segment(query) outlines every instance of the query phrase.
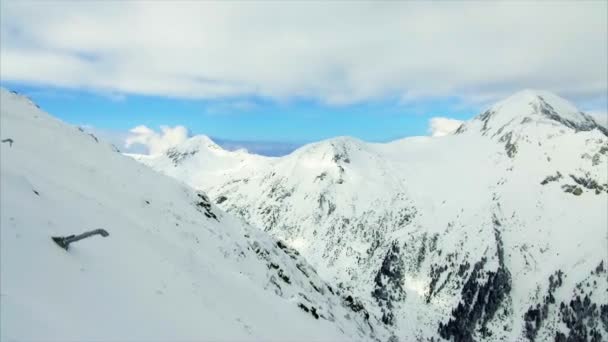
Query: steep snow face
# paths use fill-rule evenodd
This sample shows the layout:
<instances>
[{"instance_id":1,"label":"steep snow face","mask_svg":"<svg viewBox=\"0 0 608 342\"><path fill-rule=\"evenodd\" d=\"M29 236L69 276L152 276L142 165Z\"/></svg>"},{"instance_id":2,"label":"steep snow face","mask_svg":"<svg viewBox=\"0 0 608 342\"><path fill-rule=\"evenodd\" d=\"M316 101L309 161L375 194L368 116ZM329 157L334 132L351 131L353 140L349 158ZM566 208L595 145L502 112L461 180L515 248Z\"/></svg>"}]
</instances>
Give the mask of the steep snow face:
<instances>
[{"instance_id":1,"label":"steep snow face","mask_svg":"<svg viewBox=\"0 0 608 342\"><path fill-rule=\"evenodd\" d=\"M239 213L245 220L270 232L307 255L322 274L340 281L358 276L352 266L358 263L358 256L369 248L369 239L374 235L384 235L389 229L395 229L412 215L409 202L400 182L384 159L372 148L361 142L339 138L305 146L291 155L263 168L247 170L236 177L209 188L218 201L222 201L225 208ZM396 213L383 212L378 215L372 208L389 206L404 208ZM336 242L345 234L352 238L347 248ZM392 220L394 225L379 226L376 222ZM384 196L377 196L379 189L387 190ZM243 210L248 202L255 210ZM354 232L351 227L360 227Z\"/></svg>"},{"instance_id":2,"label":"steep snow face","mask_svg":"<svg viewBox=\"0 0 608 342\"><path fill-rule=\"evenodd\" d=\"M168 157L148 158L144 161L167 174L182 172L195 182L205 182L211 185L204 188L212 192L217 202L236 212L247 221L270 232L307 255L322 274L336 278L335 272L344 272L344 280L356 275L353 268L348 266L357 263L358 254L366 252L360 249L367 245L372 235L383 235L386 229L395 229L398 225L378 227L378 232L367 229L360 229L358 239L362 239L360 245L352 244L348 247L358 252L353 253L333 244L346 228L353 225L364 226L375 225L373 221L382 221L370 207L400 206L405 208L397 214L389 213L393 222L404 222L411 214L408 209L411 204L400 190L403 186L384 159L377 153L373 147L355 139L342 137L304 146L285 158L261 159L251 156L242 158L242 162L234 163L234 153L224 153L225 159L217 164L233 163L240 166L216 172L217 166L198 161L208 160L216 154L209 152L192 157L199 168L194 169L183 167L164 167L168 162ZM387 189L388 199L377 196L379 189ZM246 203L257 210L253 212L240 207ZM320 233L332 235L332 238L322 239L316 236ZM357 203L357 205L335 205L340 203Z\"/></svg>"},{"instance_id":3,"label":"steep snow face","mask_svg":"<svg viewBox=\"0 0 608 342\"><path fill-rule=\"evenodd\" d=\"M386 331L355 297L324 282L298 252L222 212L204 194L159 174L119 153L93 136L66 125L44 113L24 97L2 90L0 100L1 173L0 208L1 296L0 339L4 341L87 341L250 340L258 341L315 340L331 341L350 340L386 340ZM67 252L56 245L50 237L76 234L101 227L110 233L106 238L96 236L72 244ZM206 151L221 152L204 138L190 140L188 148L207 147Z\"/></svg>"},{"instance_id":4,"label":"steep snow face","mask_svg":"<svg viewBox=\"0 0 608 342\"><path fill-rule=\"evenodd\" d=\"M206 179L208 186L203 187L221 207L281 239L301 252L319 271L321 275L358 294L402 341L443 338L459 341L484 340L521 340L608 339L607 259L608 141L605 131L566 101L546 92L524 91L504 100L461 127L456 135L435 138L425 137L408 138L385 144L370 144L349 138L337 138L305 146L285 157L249 162L221 173L209 171L210 165L187 170L190 179ZM145 163L165 173L164 157L147 159Z\"/></svg>"}]
</instances>

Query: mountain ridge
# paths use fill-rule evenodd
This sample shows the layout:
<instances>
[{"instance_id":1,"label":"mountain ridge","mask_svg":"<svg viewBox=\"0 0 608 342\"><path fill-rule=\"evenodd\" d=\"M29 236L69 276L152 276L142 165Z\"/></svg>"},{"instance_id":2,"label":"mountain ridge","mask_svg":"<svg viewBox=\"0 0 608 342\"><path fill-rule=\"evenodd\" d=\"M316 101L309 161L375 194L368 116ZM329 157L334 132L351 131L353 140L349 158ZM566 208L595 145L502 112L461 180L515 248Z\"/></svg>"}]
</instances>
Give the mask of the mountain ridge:
<instances>
[{"instance_id":1,"label":"mountain ridge","mask_svg":"<svg viewBox=\"0 0 608 342\"><path fill-rule=\"evenodd\" d=\"M603 273L595 270L608 263L605 254L607 215L605 205L608 192L608 139L597 123L563 101L535 91L525 91L492 107L466 123L457 134L441 137L409 138L379 145L341 138L306 145L284 157L253 162L243 161L242 166L218 173L207 171L206 167L186 170L182 167L164 168L154 159L145 163L168 175L179 169L201 185L223 209L264 230L301 252L322 276L357 294L371 307L370 311L395 330L395 335L405 340L442 338L460 341L481 340L518 340L608 337L608 325L599 322L600 311L608 313L608 305L604 305L607 286ZM593 313L589 316L572 314L579 309L579 301ZM571 227L577 227L579 234L572 236Z\"/></svg>"},{"instance_id":2,"label":"mountain ridge","mask_svg":"<svg viewBox=\"0 0 608 342\"><path fill-rule=\"evenodd\" d=\"M524 89L496 103L483 112L464 122L453 134L460 134L472 130L478 130L484 135L490 135L494 137L509 132L506 127L510 125L519 130L527 124L554 125L559 124L558 128L564 127L578 131L588 131L596 129L608 137L608 128L602 126L591 116L580 111L570 102L548 91L529 89ZM422 139L426 137L409 137L383 143L377 143L367 142L353 136L337 136L306 144L298 148L289 154L300 154L302 150L318 149L322 148L329 149L361 148L365 145L391 144L404 139ZM208 136L204 135L194 135L185 142L170 149L174 155L178 151L183 154L195 151L213 150L219 153L246 155L253 155L242 149L231 151L223 149ZM263 158L281 158L279 157L269 157L254 155ZM493 128L487 126L491 123L496 123Z\"/></svg>"}]
</instances>

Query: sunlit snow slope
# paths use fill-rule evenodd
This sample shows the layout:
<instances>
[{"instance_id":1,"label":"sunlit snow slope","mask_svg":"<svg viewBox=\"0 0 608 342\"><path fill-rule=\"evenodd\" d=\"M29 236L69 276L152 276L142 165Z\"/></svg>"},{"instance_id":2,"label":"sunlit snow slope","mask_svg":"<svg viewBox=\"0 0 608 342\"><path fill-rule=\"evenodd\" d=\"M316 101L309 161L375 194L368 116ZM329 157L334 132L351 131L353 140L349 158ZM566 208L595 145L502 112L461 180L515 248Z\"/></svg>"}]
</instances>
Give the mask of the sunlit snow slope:
<instances>
[{"instance_id":1,"label":"sunlit snow slope","mask_svg":"<svg viewBox=\"0 0 608 342\"><path fill-rule=\"evenodd\" d=\"M549 92L525 90L505 99L460 127L455 135L443 137L415 137L384 144L369 144L346 136L307 145L282 158L269 158L208 148L194 139L161 155L136 158L158 170L208 192L219 206L268 232L300 251L325 279L331 279L361 296L402 341L436 338L460 341L481 340L608 340L607 254L608 250L608 131L567 101Z\"/></svg>"},{"instance_id":2,"label":"sunlit snow slope","mask_svg":"<svg viewBox=\"0 0 608 342\"><path fill-rule=\"evenodd\" d=\"M227 215L212 205L204 194L159 174L123 155L96 138L49 116L26 98L2 89L0 101L1 175L0 208L1 290L0 341L159 341L212 340L297 341L384 340L382 327L354 297L325 283L296 251ZM72 244L67 252L51 241L51 236L76 234L101 227L110 233L107 238L97 236Z\"/></svg>"}]
</instances>

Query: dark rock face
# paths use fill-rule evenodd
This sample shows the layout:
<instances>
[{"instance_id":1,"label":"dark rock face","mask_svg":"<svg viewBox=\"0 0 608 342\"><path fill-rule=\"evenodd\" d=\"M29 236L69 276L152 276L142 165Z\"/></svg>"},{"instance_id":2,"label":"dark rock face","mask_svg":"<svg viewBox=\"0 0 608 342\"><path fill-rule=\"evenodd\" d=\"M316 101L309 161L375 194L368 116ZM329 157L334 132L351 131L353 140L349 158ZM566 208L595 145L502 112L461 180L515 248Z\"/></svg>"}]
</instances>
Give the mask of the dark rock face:
<instances>
[{"instance_id":1,"label":"dark rock face","mask_svg":"<svg viewBox=\"0 0 608 342\"><path fill-rule=\"evenodd\" d=\"M382 265L374 280L375 286L372 296L379 305L382 311L382 322L388 325L394 325L394 316L392 310L395 303L405 298L405 292L401 285L404 275L404 270L403 263L400 256L400 249L394 241L382 262Z\"/></svg>"},{"instance_id":2,"label":"dark rock face","mask_svg":"<svg viewBox=\"0 0 608 342\"><path fill-rule=\"evenodd\" d=\"M547 176L546 178L542 180L540 184L543 185L545 185L551 182L554 182L560 180L562 177L562 175L558 170L555 176L551 175Z\"/></svg>"},{"instance_id":3,"label":"dark rock face","mask_svg":"<svg viewBox=\"0 0 608 342\"><path fill-rule=\"evenodd\" d=\"M317 313L317 309L315 307L311 307L309 308L305 305L299 302L298 307L301 309L306 312L310 313L315 319L319 319L320 315Z\"/></svg>"},{"instance_id":4,"label":"dark rock face","mask_svg":"<svg viewBox=\"0 0 608 342\"><path fill-rule=\"evenodd\" d=\"M296 250L288 246L284 243L282 241L278 240L276 244L277 244L277 248L278 247L281 249L288 255L293 259L296 259L296 256L299 256L299 252Z\"/></svg>"},{"instance_id":5,"label":"dark rock face","mask_svg":"<svg viewBox=\"0 0 608 342\"><path fill-rule=\"evenodd\" d=\"M505 143L505 150L507 154L510 158L512 158L516 155L517 151L517 146L515 141L514 140L512 132L509 132L505 134L499 139L499 142Z\"/></svg>"},{"instance_id":6,"label":"dark rock face","mask_svg":"<svg viewBox=\"0 0 608 342\"><path fill-rule=\"evenodd\" d=\"M570 178L574 181L575 184L566 184L562 185L562 189L567 193L571 193L577 196L581 195L583 192L583 188L593 191L596 195L600 195L604 192L608 193L608 184L600 184L587 173L585 175L578 177L574 175L570 174Z\"/></svg>"},{"instance_id":7,"label":"dark rock face","mask_svg":"<svg viewBox=\"0 0 608 342\"><path fill-rule=\"evenodd\" d=\"M336 142L332 142L331 145L333 150L333 154L332 161L337 164L341 162L346 163L346 164L350 163L349 148L346 144L344 144Z\"/></svg>"},{"instance_id":8,"label":"dark rock face","mask_svg":"<svg viewBox=\"0 0 608 342\"><path fill-rule=\"evenodd\" d=\"M372 331L373 331L373 327L370 321L370 314L360 300L356 298L349 294L342 295L342 304L349 309L362 317ZM329 288L333 294L333 289L332 291L330 286Z\"/></svg>"},{"instance_id":9,"label":"dark rock face","mask_svg":"<svg viewBox=\"0 0 608 342\"><path fill-rule=\"evenodd\" d=\"M333 154L335 155L333 156L332 160L336 163L342 161L347 164L350 163L350 160L347 153L344 151L345 152Z\"/></svg>"},{"instance_id":10,"label":"dark rock face","mask_svg":"<svg viewBox=\"0 0 608 342\"><path fill-rule=\"evenodd\" d=\"M571 174L570 176L571 178L575 183L580 185L590 190L594 190L595 194L597 195L603 192L604 191L608 192L608 187L606 184L602 185L600 185L597 181L593 179L587 174L581 177L577 177Z\"/></svg>"},{"instance_id":11,"label":"dark rock face","mask_svg":"<svg viewBox=\"0 0 608 342\"><path fill-rule=\"evenodd\" d=\"M562 186L562 189L567 193L571 193L576 196L580 196L581 195L583 191L582 190L579 186L566 184Z\"/></svg>"},{"instance_id":12,"label":"dark rock face","mask_svg":"<svg viewBox=\"0 0 608 342\"><path fill-rule=\"evenodd\" d=\"M361 319L362 325L359 325L360 332L373 335L374 328L370 319L370 315L360 300L349 294L345 293L333 288L328 284L322 281L316 274L316 270L303 259L296 250L288 246L282 240L275 240L276 247L296 262L296 268L295 273L290 273L289 269L283 268L278 255L275 251L271 251L255 240L248 240L249 244L248 248L254 252L256 256L265 262L270 273L268 285L271 285L276 294L284 297L288 292L297 283L302 283L324 296L330 297L335 296L348 311L349 319L356 317ZM311 298L302 292L297 292L293 298L297 298L295 305L304 312L310 314L315 320L325 320L333 322L337 319L334 315L323 303ZM297 275L299 271L302 275ZM305 279L304 283L301 279Z\"/></svg>"},{"instance_id":13,"label":"dark rock face","mask_svg":"<svg viewBox=\"0 0 608 342\"><path fill-rule=\"evenodd\" d=\"M187 152L180 152L175 148L171 148L166 151L166 156L170 159L171 159L174 165L177 166L184 160L198 153L198 150L195 150Z\"/></svg>"},{"instance_id":14,"label":"dark rock face","mask_svg":"<svg viewBox=\"0 0 608 342\"><path fill-rule=\"evenodd\" d=\"M483 122L482 132L485 134L488 129L488 127L490 120L496 113L497 112L490 110L485 111L485 112L478 116L478 119Z\"/></svg>"},{"instance_id":15,"label":"dark rock face","mask_svg":"<svg viewBox=\"0 0 608 342\"><path fill-rule=\"evenodd\" d=\"M197 196L199 200L196 202L196 206L199 211L203 212L204 215L208 218L212 218L219 222L219 220L216 214L212 211L210 202L207 196L201 193L197 193Z\"/></svg>"},{"instance_id":16,"label":"dark rock face","mask_svg":"<svg viewBox=\"0 0 608 342\"><path fill-rule=\"evenodd\" d=\"M465 124L461 124L455 132L454 134L460 134L464 132L465 132L466 128L465 129Z\"/></svg>"},{"instance_id":17,"label":"dark rock face","mask_svg":"<svg viewBox=\"0 0 608 342\"><path fill-rule=\"evenodd\" d=\"M327 172L322 172L322 173L318 175L315 177L315 181L321 181L325 180L325 179L327 176Z\"/></svg>"},{"instance_id":18,"label":"dark rock face","mask_svg":"<svg viewBox=\"0 0 608 342\"><path fill-rule=\"evenodd\" d=\"M552 120L560 123L567 127L571 128L577 131L589 131L594 129L598 129L600 131L605 135L608 136L608 130L595 122L593 118L588 115L581 112L579 113L584 119L582 123L576 123L564 118L558 114L555 110L550 104L546 102L542 96L538 96L539 104L535 106L536 111L542 114L548 118Z\"/></svg>"},{"instance_id":19,"label":"dark rock face","mask_svg":"<svg viewBox=\"0 0 608 342\"><path fill-rule=\"evenodd\" d=\"M370 315L368 311L366 310L364 306L358 299L354 298L350 295L348 295L343 298L343 304L354 312L361 312L366 320L369 320Z\"/></svg>"}]
</instances>

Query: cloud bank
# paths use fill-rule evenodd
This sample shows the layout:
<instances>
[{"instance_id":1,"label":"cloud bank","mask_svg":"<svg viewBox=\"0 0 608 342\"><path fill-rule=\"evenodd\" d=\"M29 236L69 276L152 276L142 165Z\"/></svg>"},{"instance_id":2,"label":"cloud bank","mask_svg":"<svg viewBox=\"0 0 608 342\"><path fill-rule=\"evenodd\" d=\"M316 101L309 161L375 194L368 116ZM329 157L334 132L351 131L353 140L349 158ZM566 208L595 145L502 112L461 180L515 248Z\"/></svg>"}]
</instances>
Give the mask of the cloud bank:
<instances>
[{"instance_id":1,"label":"cloud bank","mask_svg":"<svg viewBox=\"0 0 608 342\"><path fill-rule=\"evenodd\" d=\"M453 133L461 126L464 121L442 117L434 117L429 120L429 132L431 136L436 137L449 135Z\"/></svg>"},{"instance_id":2,"label":"cloud bank","mask_svg":"<svg viewBox=\"0 0 608 342\"><path fill-rule=\"evenodd\" d=\"M42 1L30 2L2 1L0 10L1 22L0 76L2 80L89 90L111 94L138 94L185 98L216 98L258 96L283 101L302 97L330 104L341 104L389 98L407 100L431 97L457 96L470 101L491 101L523 88L547 89L577 101L605 97L608 89L607 38L608 3L604 1L569 2L395 2L347 3L341 2L257 2L253 3L192 1L175 3L150 1L108 2Z\"/></svg>"},{"instance_id":3,"label":"cloud bank","mask_svg":"<svg viewBox=\"0 0 608 342\"><path fill-rule=\"evenodd\" d=\"M137 144L145 146L149 155L160 154L171 148L184 142L189 138L188 129L183 126L177 126L173 127L163 126L160 127L160 132L157 132L143 125L140 125L130 130L130 135L126 138L125 147L129 148Z\"/></svg>"}]
</instances>

